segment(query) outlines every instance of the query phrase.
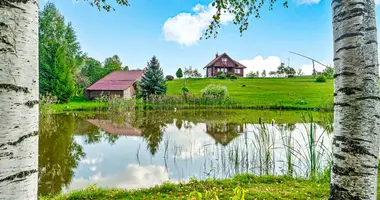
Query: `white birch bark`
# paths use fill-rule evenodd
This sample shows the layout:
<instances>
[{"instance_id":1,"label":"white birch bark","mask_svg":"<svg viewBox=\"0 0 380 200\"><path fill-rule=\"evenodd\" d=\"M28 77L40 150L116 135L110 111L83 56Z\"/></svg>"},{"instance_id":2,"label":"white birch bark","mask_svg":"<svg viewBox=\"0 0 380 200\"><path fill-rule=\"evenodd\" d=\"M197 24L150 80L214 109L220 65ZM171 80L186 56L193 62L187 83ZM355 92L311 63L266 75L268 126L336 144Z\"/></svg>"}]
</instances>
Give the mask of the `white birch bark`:
<instances>
[{"instance_id":1,"label":"white birch bark","mask_svg":"<svg viewBox=\"0 0 380 200\"><path fill-rule=\"evenodd\" d=\"M334 94L334 123L333 154L331 189L330 199L338 200L341 199L376 199L378 166L380 119L380 112L378 80L379 79L377 30L375 16L375 5L374 0L332 0L333 18L333 24L335 79Z\"/></svg>"},{"instance_id":2,"label":"white birch bark","mask_svg":"<svg viewBox=\"0 0 380 200\"><path fill-rule=\"evenodd\" d=\"M0 199L18 199L22 200L37 199L37 191L38 185L37 181L38 157L38 98L39 94L38 89L38 7L37 0L0 0Z\"/></svg>"}]
</instances>

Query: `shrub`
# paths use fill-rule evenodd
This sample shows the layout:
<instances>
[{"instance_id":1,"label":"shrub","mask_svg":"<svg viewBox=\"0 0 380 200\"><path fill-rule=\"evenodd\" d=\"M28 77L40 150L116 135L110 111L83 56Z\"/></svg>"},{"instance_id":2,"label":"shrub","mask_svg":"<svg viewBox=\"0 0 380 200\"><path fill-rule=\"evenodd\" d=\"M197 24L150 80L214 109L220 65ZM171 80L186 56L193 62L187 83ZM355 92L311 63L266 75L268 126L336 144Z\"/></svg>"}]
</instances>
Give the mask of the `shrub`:
<instances>
[{"instance_id":1,"label":"shrub","mask_svg":"<svg viewBox=\"0 0 380 200\"><path fill-rule=\"evenodd\" d=\"M233 79L237 79L237 76L233 74L228 78Z\"/></svg>"},{"instance_id":2,"label":"shrub","mask_svg":"<svg viewBox=\"0 0 380 200\"><path fill-rule=\"evenodd\" d=\"M232 72L230 72L226 74L226 77L229 78L234 75Z\"/></svg>"},{"instance_id":3,"label":"shrub","mask_svg":"<svg viewBox=\"0 0 380 200\"><path fill-rule=\"evenodd\" d=\"M188 94L189 93L189 89L185 87L184 87L181 89L183 94Z\"/></svg>"},{"instance_id":4,"label":"shrub","mask_svg":"<svg viewBox=\"0 0 380 200\"><path fill-rule=\"evenodd\" d=\"M321 74L316 78L316 82L326 82L327 81L327 77L325 75Z\"/></svg>"},{"instance_id":5,"label":"shrub","mask_svg":"<svg viewBox=\"0 0 380 200\"><path fill-rule=\"evenodd\" d=\"M171 81L174 79L174 76L171 75L167 75L166 78L166 80Z\"/></svg>"},{"instance_id":6,"label":"shrub","mask_svg":"<svg viewBox=\"0 0 380 200\"><path fill-rule=\"evenodd\" d=\"M220 85L219 85L212 84L208 85L203 89L201 91L202 96L206 98L211 98L222 99L226 99L224 98L228 97L228 91L226 86Z\"/></svg>"},{"instance_id":7,"label":"shrub","mask_svg":"<svg viewBox=\"0 0 380 200\"><path fill-rule=\"evenodd\" d=\"M218 72L217 74L217 78L221 79L225 79L226 78L226 74L225 76L224 72Z\"/></svg>"}]
</instances>

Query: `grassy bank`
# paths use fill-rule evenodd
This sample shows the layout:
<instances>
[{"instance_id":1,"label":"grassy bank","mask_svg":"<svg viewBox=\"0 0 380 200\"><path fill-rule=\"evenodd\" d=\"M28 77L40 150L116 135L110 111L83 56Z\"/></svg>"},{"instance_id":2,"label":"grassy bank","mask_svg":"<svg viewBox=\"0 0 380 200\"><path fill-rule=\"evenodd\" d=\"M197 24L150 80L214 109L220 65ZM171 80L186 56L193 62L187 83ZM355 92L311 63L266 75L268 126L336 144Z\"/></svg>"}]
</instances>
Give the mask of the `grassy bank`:
<instances>
[{"instance_id":1,"label":"grassy bank","mask_svg":"<svg viewBox=\"0 0 380 200\"><path fill-rule=\"evenodd\" d=\"M224 79L226 80L214 79L186 79L186 86L190 91L191 95L187 102L179 95L184 84L184 80L174 80L168 82L168 86L167 97L152 101L148 104L144 104L140 101L136 101L137 108L154 109L173 109L174 107L178 109L226 108L237 109L287 109L291 110L304 109L316 109L314 108L330 109L333 101L333 81L329 80L325 83L317 83L312 77L304 77L300 78L259 78L255 79L243 78L234 80ZM64 104L51 105L49 108L55 112L79 110L93 110L107 108L107 104L103 102L89 101L84 100L83 97L76 97L71 102ZM209 84L218 84L226 86L229 91L230 100L217 102L213 101L205 101L200 96L201 90Z\"/></svg>"},{"instance_id":2,"label":"grassy bank","mask_svg":"<svg viewBox=\"0 0 380 200\"><path fill-rule=\"evenodd\" d=\"M227 87L230 97L240 106L256 108L264 107L271 108L279 108L279 107L295 109L316 108L333 102L333 81L329 80L325 83L317 83L312 77L307 77L303 78L255 78L257 79L244 78L233 80L223 79L225 80L215 79L186 79L186 86L193 95L200 95L200 91L209 84L219 84ZM172 95L180 93L181 89L184 85L184 80L174 80L168 82L168 95Z\"/></svg>"},{"instance_id":3,"label":"grassy bank","mask_svg":"<svg viewBox=\"0 0 380 200\"><path fill-rule=\"evenodd\" d=\"M168 183L148 189L134 190L110 189L105 189L94 187L90 187L84 190L75 191L65 195L61 195L53 197L45 197L40 199L46 200L49 199L63 199L67 200L72 199L188 199L189 195L194 191L198 191L204 196L207 191L215 192L220 199L229 199L234 196L234 189L239 186L245 190L244 195L245 199L327 199L329 194L329 184L327 179L323 180L314 180L296 179L286 176L263 176L259 177L251 175L238 175L233 178L224 180L210 180L202 181L192 180L188 183L184 184L176 184Z\"/></svg>"}]
</instances>

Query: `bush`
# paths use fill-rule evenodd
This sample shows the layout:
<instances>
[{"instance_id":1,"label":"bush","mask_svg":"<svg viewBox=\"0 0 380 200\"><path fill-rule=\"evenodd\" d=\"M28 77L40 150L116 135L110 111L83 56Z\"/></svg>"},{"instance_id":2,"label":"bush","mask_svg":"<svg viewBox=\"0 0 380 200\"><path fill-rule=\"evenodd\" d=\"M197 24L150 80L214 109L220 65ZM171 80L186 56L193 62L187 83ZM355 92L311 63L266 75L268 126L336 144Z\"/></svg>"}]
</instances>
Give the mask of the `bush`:
<instances>
[{"instance_id":1,"label":"bush","mask_svg":"<svg viewBox=\"0 0 380 200\"><path fill-rule=\"evenodd\" d=\"M217 73L217 78L221 79L225 79L226 78L226 74L225 76L224 72L221 72L221 71Z\"/></svg>"},{"instance_id":2,"label":"bush","mask_svg":"<svg viewBox=\"0 0 380 200\"><path fill-rule=\"evenodd\" d=\"M324 75L323 74L319 75L316 79L316 82L326 82L327 81L327 77Z\"/></svg>"},{"instance_id":3,"label":"bush","mask_svg":"<svg viewBox=\"0 0 380 200\"><path fill-rule=\"evenodd\" d=\"M237 76L233 74L228 78L233 79L237 79Z\"/></svg>"},{"instance_id":4,"label":"bush","mask_svg":"<svg viewBox=\"0 0 380 200\"><path fill-rule=\"evenodd\" d=\"M230 72L226 74L226 77L229 78L234 75L232 72Z\"/></svg>"},{"instance_id":5,"label":"bush","mask_svg":"<svg viewBox=\"0 0 380 200\"><path fill-rule=\"evenodd\" d=\"M219 85L212 84L208 85L203 89L201 91L202 96L206 98L211 98L222 99L226 99L224 98L228 97L228 91L226 86L220 85Z\"/></svg>"},{"instance_id":6,"label":"bush","mask_svg":"<svg viewBox=\"0 0 380 200\"><path fill-rule=\"evenodd\" d=\"M167 81L171 81L174 80L174 76L170 75L167 75L166 78Z\"/></svg>"}]
</instances>

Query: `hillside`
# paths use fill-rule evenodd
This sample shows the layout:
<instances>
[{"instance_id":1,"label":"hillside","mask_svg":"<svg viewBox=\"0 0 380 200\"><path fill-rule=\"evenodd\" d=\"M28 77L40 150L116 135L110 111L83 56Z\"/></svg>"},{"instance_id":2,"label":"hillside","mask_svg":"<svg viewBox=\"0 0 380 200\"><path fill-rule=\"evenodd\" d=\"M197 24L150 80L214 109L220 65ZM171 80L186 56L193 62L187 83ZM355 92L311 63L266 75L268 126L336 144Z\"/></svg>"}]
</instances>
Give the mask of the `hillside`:
<instances>
[{"instance_id":1,"label":"hillside","mask_svg":"<svg viewBox=\"0 0 380 200\"><path fill-rule=\"evenodd\" d=\"M216 84L225 85L228 89L230 97L234 100L245 106L284 107L295 108L293 107L308 108L313 108L331 106L333 101L333 81L329 80L325 83L318 83L311 77L303 78L258 78L254 79L244 78L234 80L206 79L186 79L186 85L192 94L196 95L200 95L200 91L209 84ZM168 95L179 94L184 84L184 79L168 81ZM245 83L245 87L241 86Z\"/></svg>"}]
</instances>

